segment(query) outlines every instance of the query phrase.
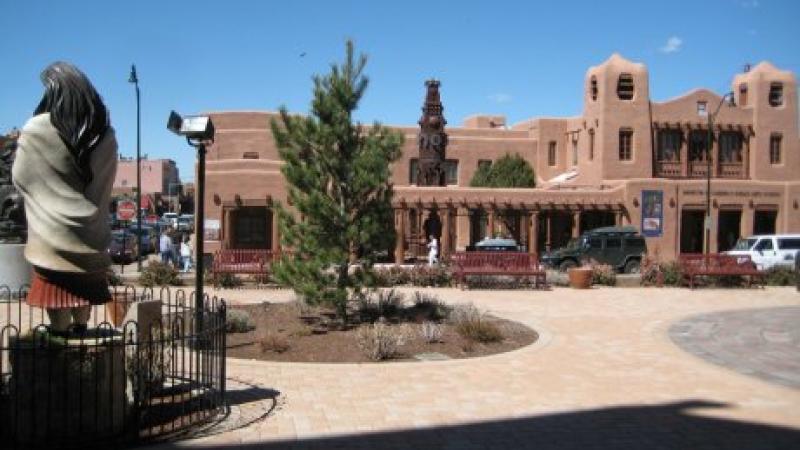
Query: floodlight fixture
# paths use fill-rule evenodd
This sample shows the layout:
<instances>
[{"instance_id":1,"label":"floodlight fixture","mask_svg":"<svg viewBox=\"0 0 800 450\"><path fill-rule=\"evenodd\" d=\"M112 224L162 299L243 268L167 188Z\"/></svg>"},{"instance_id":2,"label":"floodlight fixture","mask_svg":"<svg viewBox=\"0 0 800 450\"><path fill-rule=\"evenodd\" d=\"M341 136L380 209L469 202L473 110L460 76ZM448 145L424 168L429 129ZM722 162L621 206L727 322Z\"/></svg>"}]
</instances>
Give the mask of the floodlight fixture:
<instances>
[{"instance_id":1,"label":"floodlight fixture","mask_svg":"<svg viewBox=\"0 0 800 450\"><path fill-rule=\"evenodd\" d=\"M203 116L199 115L183 117L175 111L171 111L167 124L167 128L174 133L181 136L185 136L187 139L197 141L213 141L215 131L212 120L209 116Z\"/></svg>"}]
</instances>

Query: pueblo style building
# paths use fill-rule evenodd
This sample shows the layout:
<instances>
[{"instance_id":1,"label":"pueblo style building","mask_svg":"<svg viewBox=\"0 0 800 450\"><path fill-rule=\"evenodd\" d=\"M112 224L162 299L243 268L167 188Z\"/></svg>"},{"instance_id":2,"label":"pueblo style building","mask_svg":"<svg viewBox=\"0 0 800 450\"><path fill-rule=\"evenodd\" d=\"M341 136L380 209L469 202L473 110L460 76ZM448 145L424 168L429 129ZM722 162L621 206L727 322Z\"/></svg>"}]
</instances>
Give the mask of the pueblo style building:
<instances>
[{"instance_id":1,"label":"pueblo style building","mask_svg":"<svg viewBox=\"0 0 800 450\"><path fill-rule=\"evenodd\" d=\"M511 236L533 253L562 246L585 230L608 225L633 225L646 237L649 255L668 260L687 252L702 252L706 243L706 177L711 172L711 215L709 247L712 252L729 249L738 237L761 233L800 232L800 147L796 82L794 75L763 62L735 76L731 86L735 105L710 90L699 89L661 103L650 100L647 68L615 54L601 64L588 69L585 78L583 115L565 118L534 118L509 126L503 116L474 115L465 119L461 127L447 126L437 80L426 81L427 92L418 126L393 126L406 136L402 158L393 165L396 246L387 253L399 263L425 255L428 235L439 237L441 256L464 249L490 234ZM281 162L270 131L271 112L211 112L216 129L216 141L208 148L205 238L208 251L224 248L264 248L279 251L278 226L273 222L272 202L286 202L285 182L280 172ZM538 181L535 188L472 188L469 181L480 165L487 165L506 154L519 154L532 165ZM709 114L714 121L709 140Z\"/></svg>"}]
</instances>

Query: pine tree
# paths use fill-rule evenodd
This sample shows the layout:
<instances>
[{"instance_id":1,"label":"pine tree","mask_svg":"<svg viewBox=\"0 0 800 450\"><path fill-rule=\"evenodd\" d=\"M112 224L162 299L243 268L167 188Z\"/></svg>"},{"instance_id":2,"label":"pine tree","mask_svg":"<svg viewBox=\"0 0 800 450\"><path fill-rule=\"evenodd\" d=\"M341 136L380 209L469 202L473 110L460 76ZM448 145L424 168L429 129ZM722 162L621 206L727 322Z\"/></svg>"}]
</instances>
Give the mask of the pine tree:
<instances>
[{"instance_id":1,"label":"pine tree","mask_svg":"<svg viewBox=\"0 0 800 450\"><path fill-rule=\"evenodd\" d=\"M471 179L470 186L475 187L510 188L531 188L535 187L535 177L533 169L527 161L518 154L511 155L506 154L489 166L480 166Z\"/></svg>"},{"instance_id":2,"label":"pine tree","mask_svg":"<svg viewBox=\"0 0 800 450\"><path fill-rule=\"evenodd\" d=\"M332 64L330 73L314 77L313 99L309 116L290 115L284 107L280 111L280 120L271 120L272 131L281 157L285 163L281 170L288 183L288 199L293 211L278 205L282 245L292 251L291 256L284 256L274 270L278 281L290 286L309 303L333 305L342 319L346 319L347 303L351 295L359 295L371 274L371 266L379 254L394 243L392 199L389 164L400 157L403 136L376 123L367 128L353 121L353 115L368 85L368 78L362 73L368 59L362 54L355 58L352 41L346 43L346 58L342 64ZM348 270L353 262L359 262L360 271Z\"/></svg>"}]
</instances>

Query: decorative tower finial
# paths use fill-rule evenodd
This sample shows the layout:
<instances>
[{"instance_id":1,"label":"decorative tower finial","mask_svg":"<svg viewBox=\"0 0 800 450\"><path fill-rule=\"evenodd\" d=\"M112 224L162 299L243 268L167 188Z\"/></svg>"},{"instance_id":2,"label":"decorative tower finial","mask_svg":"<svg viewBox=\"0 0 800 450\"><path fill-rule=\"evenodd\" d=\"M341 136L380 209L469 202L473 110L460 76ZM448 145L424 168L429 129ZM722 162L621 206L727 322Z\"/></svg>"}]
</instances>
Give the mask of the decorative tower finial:
<instances>
[{"instance_id":1,"label":"decorative tower finial","mask_svg":"<svg viewBox=\"0 0 800 450\"><path fill-rule=\"evenodd\" d=\"M443 115L443 108L440 98L439 90L440 82L434 78L424 82L427 90L424 104L422 108L422 116L419 121L420 129L418 140L419 148L419 158L417 178L417 186L446 186L446 180L444 166L448 138L444 128L447 123Z\"/></svg>"}]
</instances>

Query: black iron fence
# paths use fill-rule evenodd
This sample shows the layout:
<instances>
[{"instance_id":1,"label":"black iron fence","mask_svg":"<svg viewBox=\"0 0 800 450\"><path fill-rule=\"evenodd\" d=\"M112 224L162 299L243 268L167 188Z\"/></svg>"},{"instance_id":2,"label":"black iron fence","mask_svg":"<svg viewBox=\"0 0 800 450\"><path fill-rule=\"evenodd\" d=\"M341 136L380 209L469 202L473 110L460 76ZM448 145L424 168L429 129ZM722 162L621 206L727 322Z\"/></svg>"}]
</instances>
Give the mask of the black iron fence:
<instances>
[{"instance_id":1,"label":"black iron fence","mask_svg":"<svg viewBox=\"0 0 800 450\"><path fill-rule=\"evenodd\" d=\"M179 435L213 419L225 409L225 304L223 300L206 296L198 310L193 293L178 290L120 287L114 288L112 301L102 306L94 306L87 329L73 327L66 333L53 333L44 309L30 307L25 303L26 287L13 291L6 286L0 286L0 439L3 448L64 448L129 444Z\"/></svg>"}]
</instances>

